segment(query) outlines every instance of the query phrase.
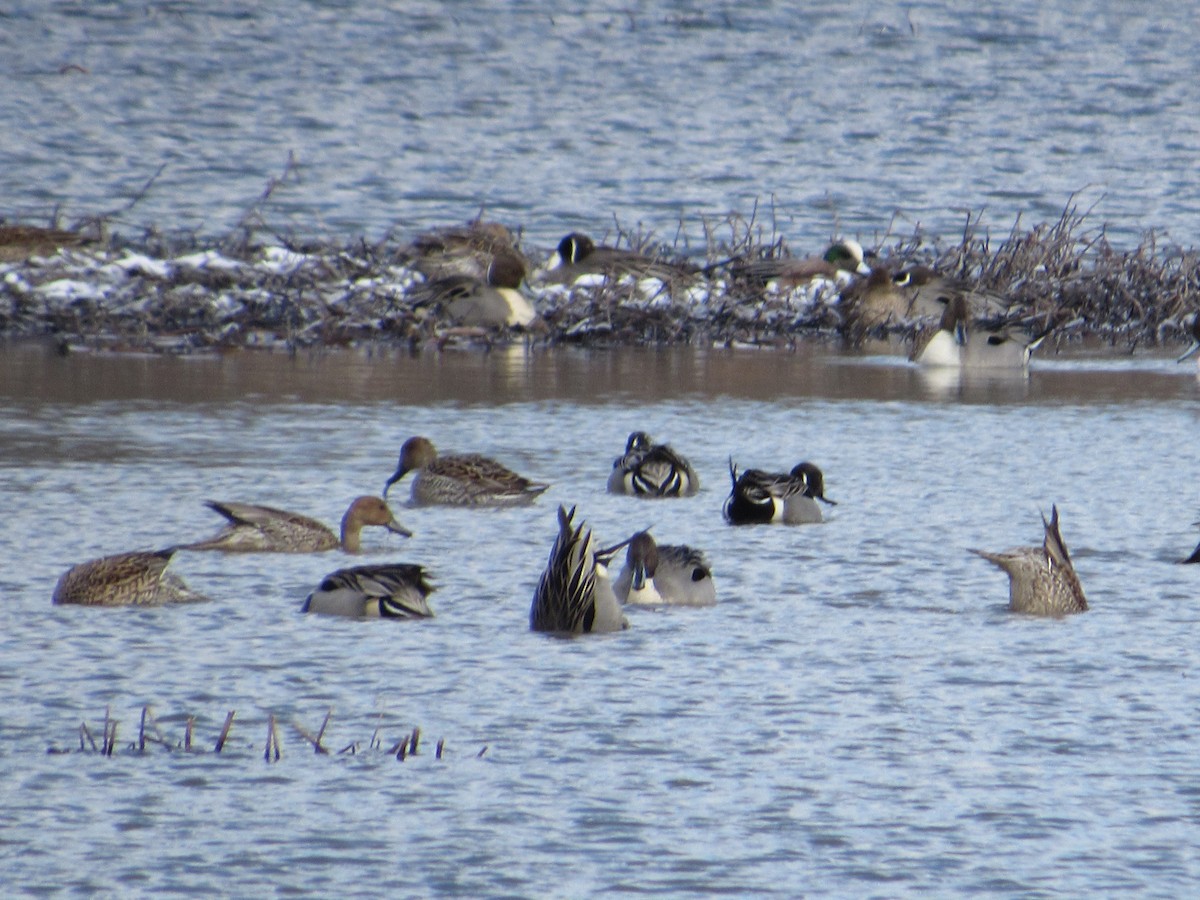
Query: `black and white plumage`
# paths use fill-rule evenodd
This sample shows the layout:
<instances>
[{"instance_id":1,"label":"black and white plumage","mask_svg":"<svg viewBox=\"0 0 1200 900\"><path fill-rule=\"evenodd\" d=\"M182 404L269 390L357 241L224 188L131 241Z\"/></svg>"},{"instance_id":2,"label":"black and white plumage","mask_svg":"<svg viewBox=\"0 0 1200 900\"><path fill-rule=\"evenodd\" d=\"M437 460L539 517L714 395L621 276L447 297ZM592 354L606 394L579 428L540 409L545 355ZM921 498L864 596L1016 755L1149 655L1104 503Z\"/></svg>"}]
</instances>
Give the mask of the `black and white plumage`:
<instances>
[{"instance_id":1,"label":"black and white plumage","mask_svg":"<svg viewBox=\"0 0 1200 900\"><path fill-rule=\"evenodd\" d=\"M685 545L658 545L648 532L642 531L635 534L629 541L625 564L614 584L614 591L621 602L632 605L646 605L708 606L716 604L716 592L711 570L703 552Z\"/></svg>"},{"instance_id":2,"label":"black and white plumage","mask_svg":"<svg viewBox=\"0 0 1200 900\"><path fill-rule=\"evenodd\" d=\"M823 515L817 501L833 506L836 502L824 497L824 478L820 468L809 462L798 463L789 473L771 473L756 469L748 469L739 474L736 466L730 459L731 492L725 503L724 512L727 521L734 525L771 523L794 524L813 524L823 522Z\"/></svg>"},{"instance_id":3,"label":"black and white plumage","mask_svg":"<svg viewBox=\"0 0 1200 900\"><path fill-rule=\"evenodd\" d=\"M318 587L307 598L301 608L303 612L361 618L394 618L403 619L428 618L434 615L426 599L434 589L428 582L423 567L413 564L381 564L340 569L325 576Z\"/></svg>"},{"instance_id":4,"label":"black and white plumage","mask_svg":"<svg viewBox=\"0 0 1200 900\"><path fill-rule=\"evenodd\" d=\"M605 563L597 554L591 529L583 521L575 528L572 523L576 509L560 506L558 511L559 533L535 592L530 610L530 628L535 631L574 634L618 631L629 627L612 588Z\"/></svg>"},{"instance_id":5,"label":"black and white plumage","mask_svg":"<svg viewBox=\"0 0 1200 900\"><path fill-rule=\"evenodd\" d=\"M608 492L650 498L691 496L699 490L699 478L687 459L665 444L656 444L646 432L637 431L629 435L624 455L615 459L607 484Z\"/></svg>"}]
</instances>

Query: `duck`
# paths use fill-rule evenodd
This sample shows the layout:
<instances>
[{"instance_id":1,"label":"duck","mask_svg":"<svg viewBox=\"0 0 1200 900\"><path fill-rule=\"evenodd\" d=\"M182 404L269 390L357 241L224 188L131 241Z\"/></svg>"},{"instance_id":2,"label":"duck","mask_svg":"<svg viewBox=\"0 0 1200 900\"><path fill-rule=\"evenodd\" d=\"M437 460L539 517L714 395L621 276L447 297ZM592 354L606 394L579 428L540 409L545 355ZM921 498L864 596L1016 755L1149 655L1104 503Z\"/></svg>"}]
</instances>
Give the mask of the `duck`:
<instances>
[{"instance_id":1,"label":"duck","mask_svg":"<svg viewBox=\"0 0 1200 900\"><path fill-rule=\"evenodd\" d=\"M1177 363L1182 363L1200 351L1200 312L1190 314L1187 318L1190 320L1189 330L1192 338L1192 342L1189 348L1177 359ZM1200 358L1197 363L1200 364Z\"/></svg>"},{"instance_id":2,"label":"duck","mask_svg":"<svg viewBox=\"0 0 1200 900\"><path fill-rule=\"evenodd\" d=\"M892 281L908 302L908 319L939 318L951 301L958 297L962 298L966 306L967 315L971 320L1004 316L1010 307L1003 296L980 288L967 279L946 275L931 266L916 264L902 268L892 275Z\"/></svg>"},{"instance_id":3,"label":"duck","mask_svg":"<svg viewBox=\"0 0 1200 900\"><path fill-rule=\"evenodd\" d=\"M606 554L596 549L592 531L584 522L574 527L575 506L568 510L560 504L558 511L559 533L535 591L530 610L530 627L532 631L580 635L588 633L616 632L628 628L629 623L623 614L608 573Z\"/></svg>"},{"instance_id":4,"label":"duck","mask_svg":"<svg viewBox=\"0 0 1200 900\"><path fill-rule=\"evenodd\" d=\"M170 547L156 551L127 552L95 559L72 566L59 578L52 596L52 603L110 607L137 606L159 606L176 603L202 602L210 599L189 588L180 576L166 570L177 548Z\"/></svg>"},{"instance_id":5,"label":"duck","mask_svg":"<svg viewBox=\"0 0 1200 900\"><path fill-rule=\"evenodd\" d=\"M1057 616L1086 611L1088 606L1083 590L1060 532L1058 511L1054 505L1051 518L1048 522L1043 513L1044 541L1041 547L1025 546L999 552L991 552L974 549L969 551L995 564L1009 575L1010 582L1010 611L1045 616Z\"/></svg>"},{"instance_id":6,"label":"duck","mask_svg":"<svg viewBox=\"0 0 1200 900\"><path fill-rule=\"evenodd\" d=\"M1048 331L1032 338L1014 333L1006 329L992 330L970 327L965 297L957 296L950 299L936 328L928 329L917 336L909 360L921 366L972 369L1004 369L1024 371L1028 368L1032 353L1042 343Z\"/></svg>"},{"instance_id":7,"label":"duck","mask_svg":"<svg viewBox=\"0 0 1200 900\"><path fill-rule=\"evenodd\" d=\"M227 524L213 537L196 543L181 545L177 549L195 551L307 553L328 551L339 548L350 554L361 552L361 529L367 526L379 526L405 537L412 537L412 532L399 523L385 501L375 496L360 496L351 503L342 519L340 538L323 523L300 514L267 506L209 500L206 505L227 520Z\"/></svg>"},{"instance_id":8,"label":"duck","mask_svg":"<svg viewBox=\"0 0 1200 900\"><path fill-rule=\"evenodd\" d=\"M698 492L700 485L699 478L688 460L665 444L656 444L647 432L637 431L629 434L624 455L615 459L607 484L607 492L651 498L691 496Z\"/></svg>"},{"instance_id":9,"label":"duck","mask_svg":"<svg viewBox=\"0 0 1200 900\"><path fill-rule=\"evenodd\" d=\"M529 327L537 318L537 313L529 299L519 290L526 273L523 261L507 256L494 258L487 266L483 278L467 274L452 274L443 276L419 286L410 295L414 306L433 306L440 310L452 321L465 326L496 327Z\"/></svg>"},{"instance_id":10,"label":"duck","mask_svg":"<svg viewBox=\"0 0 1200 900\"><path fill-rule=\"evenodd\" d=\"M770 523L795 524L814 524L823 522L824 518L818 500L828 505L836 505L836 501L824 497L824 473L814 464L808 461L797 464L788 474L776 474L749 468L740 474L731 458L729 466L732 484L731 492L724 505L724 513L728 522L733 525Z\"/></svg>"},{"instance_id":11,"label":"duck","mask_svg":"<svg viewBox=\"0 0 1200 900\"><path fill-rule=\"evenodd\" d=\"M865 261L865 251L860 243L852 239L842 238L833 242L822 256L805 258L779 257L741 261L731 270L735 277L743 277L764 284L773 282L784 288L790 289L804 286L818 280L839 284L847 284L855 275L870 276L871 268Z\"/></svg>"},{"instance_id":12,"label":"duck","mask_svg":"<svg viewBox=\"0 0 1200 900\"><path fill-rule=\"evenodd\" d=\"M1187 564L1193 564L1200 563L1200 544L1198 544L1196 548L1188 558L1182 560L1182 563Z\"/></svg>"},{"instance_id":13,"label":"duck","mask_svg":"<svg viewBox=\"0 0 1200 900\"><path fill-rule=\"evenodd\" d=\"M411 619L432 618L434 614L427 601L427 597L434 589L428 582L424 569L421 565L399 563L361 566L339 569L325 576L317 587L304 601L300 612L358 618L386 618Z\"/></svg>"},{"instance_id":14,"label":"duck","mask_svg":"<svg viewBox=\"0 0 1200 900\"><path fill-rule=\"evenodd\" d=\"M493 267L519 268L523 274L528 266L526 258L519 249L517 239L512 231L501 223L476 219L463 225L434 229L417 236L402 252L411 266L431 280L454 276L463 276L486 282Z\"/></svg>"},{"instance_id":15,"label":"duck","mask_svg":"<svg viewBox=\"0 0 1200 900\"><path fill-rule=\"evenodd\" d=\"M624 605L646 605L709 606L716 604L716 592L711 570L703 552L685 545L658 545L648 531L639 531L629 540L625 563L614 584L614 593Z\"/></svg>"},{"instance_id":16,"label":"duck","mask_svg":"<svg viewBox=\"0 0 1200 900\"><path fill-rule=\"evenodd\" d=\"M693 266L650 256L630 250L598 245L588 235L573 231L562 238L548 261L538 274L538 280L544 283L572 284L583 276L594 275L613 279L628 275L637 278L656 278L666 283L692 280L699 271Z\"/></svg>"},{"instance_id":17,"label":"duck","mask_svg":"<svg viewBox=\"0 0 1200 900\"><path fill-rule=\"evenodd\" d=\"M531 504L549 485L527 479L488 457L477 454L439 455L431 441L423 436L413 436L402 445L397 470L387 481L383 493L385 499L391 486L410 472L415 472L411 495L413 503L420 505L510 506Z\"/></svg>"},{"instance_id":18,"label":"duck","mask_svg":"<svg viewBox=\"0 0 1200 900\"><path fill-rule=\"evenodd\" d=\"M71 249L93 243L92 239L78 232L63 229L13 224L0 224L0 262L19 262L35 257L49 257L66 249Z\"/></svg>"}]
</instances>

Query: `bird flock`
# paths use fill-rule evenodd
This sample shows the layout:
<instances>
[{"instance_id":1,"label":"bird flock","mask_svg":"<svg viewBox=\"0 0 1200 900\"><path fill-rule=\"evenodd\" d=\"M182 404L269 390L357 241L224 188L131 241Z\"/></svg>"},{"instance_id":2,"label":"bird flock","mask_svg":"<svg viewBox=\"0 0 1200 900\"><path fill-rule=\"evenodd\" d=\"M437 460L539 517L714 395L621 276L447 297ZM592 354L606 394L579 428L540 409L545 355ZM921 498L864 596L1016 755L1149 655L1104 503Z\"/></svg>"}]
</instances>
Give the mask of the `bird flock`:
<instances>
[{"instance_id":1,"label":"bird flock","mask_svg":"<svg viewBox=\"0 0 1200 900\"><path fill-rule=\"evenodd\" d=\"M558 533L532 598L529 620L531 630L575 635L619 631L629 627L624 606L711 606L718 601L712 570L704 551L685 545L659 545L646 529L612 546L601 547L586 522L576 517L576 508L558 507ZM152 551L122 553L76 564L61 576L53 593L53 603L95 606L158 606L207 600L166 568L175 552L277 553L360 552L362 528L375 526L406 537L413 534L397 520L384 497L365 496L354 499L343 518L340 537L319 521L284 509L243 503L208 501L208 506L225 519L225 525L211 538ZM384 493L411 474L411 504L481 507L533 504L550 485L523 477L495 460L478 454L439 454L429 438L414 436L403 443L395 473L386 480ZM301 604L301 612L360 618L420 619L434 616L428 598L433 589L424 566L408 563L343 567L326 575ZM1061 532L1057 505L1043 518L1043 544L1000 551L971 550L1009 575L1011 611L1032 615L1057 616L1088 610L1088 602ZM836 504L825 496L825 478L819 466L805 460L783 474L752 468L741 470L729 459L730 491L722 510L729 525L814 525L823 522L822 505ZM610 493L637 498L685 498L699 491L699 476L683 454L640 431L630 434L624 452L616 457L606 487ZM624 549L624 566L613 580L608 568ZM1199 546L1183 563L1200 563Z\"/></svg>"}]
</instances>

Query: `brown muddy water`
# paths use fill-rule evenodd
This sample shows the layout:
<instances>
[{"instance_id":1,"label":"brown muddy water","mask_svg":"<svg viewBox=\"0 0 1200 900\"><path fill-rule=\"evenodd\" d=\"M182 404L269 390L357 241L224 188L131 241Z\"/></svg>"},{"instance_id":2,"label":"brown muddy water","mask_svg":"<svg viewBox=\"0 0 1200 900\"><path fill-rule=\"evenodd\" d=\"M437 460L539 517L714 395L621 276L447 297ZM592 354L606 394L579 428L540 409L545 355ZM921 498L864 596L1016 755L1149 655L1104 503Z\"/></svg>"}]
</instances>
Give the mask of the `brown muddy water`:
<instances>
[{"instance_id":1,"label":"brown muddy water","mask_svg":"<svg viewBox=\"0 0 1200 900\"><path fill-rule=\"evenodd\" d=\"M1036 360L1028 377L932 378L897 357L798 351L528 349L475 353L231 354L219 357L58 356L37 344L0 346L0 481L3 618L0 630L0 800L6 811L0 853L10 890L176 893L238 889L352 894L566 896L600 893L823 895L1185 893L1200 879L1197 739L1200 567L1176 564L1197 544L1200 394L1197 368L1162 357L1086 353ZM299 615L300 600L343 556L177 554L171 566L214 602L184 608L109 610L52 607L49 596L61 571L84 558L199 539L217 528L206 498L272 503L335 523L351 497L381 491L403 439L425 433L442 449L487 453L552 487L533 507L506 511L407 507L404 484L392 499L414 538L368 536L364 561L418 561L432 572L436 618L423 623L347 622ZM707 610L631 610L628 632L573 641L528 632L529 602L555 534L557 504L575 505L605 544L649 526L660 541L703 547L712 562L719 604ZM1037 543L1052 503L1093 609L1063 621L1009 615L1006 578L967 550ZM731 456L738 464L784 469L805 458L822 467L834 506L821 526L730 528L721 518ZM692 460L703 486L693 499L651 502L606 495L605 477L632 429L668 441ZM132 746L146 704L173 746L193 715L198 752ZM113 758L76 751L83 719L98 736L106 708L121 725ZM419 725L425 745L403 763L369 743L376 732L387 747ZM326 745L360 752L317 756L291 724L314 732L332 707ZM282 759L263 762L268 716L281 722ZM229 709L238 715L222 755L211 748Z\"/></svg>"}]
</instances>

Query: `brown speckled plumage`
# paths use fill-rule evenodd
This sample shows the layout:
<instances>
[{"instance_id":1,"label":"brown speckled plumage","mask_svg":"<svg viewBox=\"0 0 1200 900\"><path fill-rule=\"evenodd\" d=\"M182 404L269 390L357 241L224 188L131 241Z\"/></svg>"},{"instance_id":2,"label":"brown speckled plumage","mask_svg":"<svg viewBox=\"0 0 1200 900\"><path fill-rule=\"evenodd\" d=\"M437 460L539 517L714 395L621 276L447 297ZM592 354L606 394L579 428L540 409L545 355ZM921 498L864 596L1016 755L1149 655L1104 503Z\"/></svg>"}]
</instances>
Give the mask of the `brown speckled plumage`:
<instances>
[{"instance_id":1,"label":"brown speckled plumage","mask_svg":"<svg viewBox=\"0 0 1200 900\"><path fill-rule=\"evenodd\" d=\"M91 560L74 566L60 577L53 594L53 603L95 606L157 606L171 603L204 601L209 598L190 590L180 577L165 570L176 548L168 548L160 551L124 553Z\"/></svg>"},{"instance_id":2,"label":"brown speckled plumage","mask_svg":"<svg viewBox=\"0 0 1200 900\"><path fill-rule=\"evenodd\" d=\"M1010 576L1010 607L1011 611L1035 615L1059 616L1088 610L1088 606L1081 583L1075 571L1059 529L1057 509L1054 505L1051 519L1047 522L1043 514L1045 538L1042 547L1020 547L997 553L978 550L971 551L995 564Z\"/></svg>"}]
</instances>

